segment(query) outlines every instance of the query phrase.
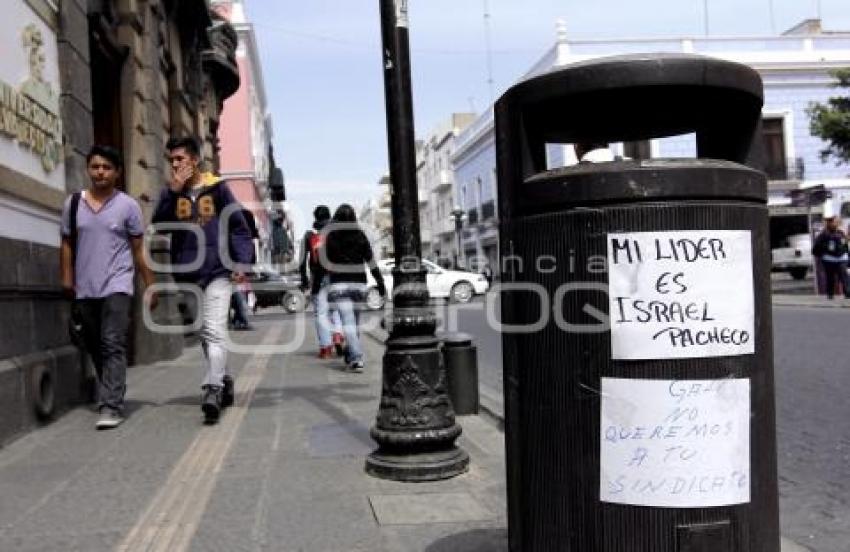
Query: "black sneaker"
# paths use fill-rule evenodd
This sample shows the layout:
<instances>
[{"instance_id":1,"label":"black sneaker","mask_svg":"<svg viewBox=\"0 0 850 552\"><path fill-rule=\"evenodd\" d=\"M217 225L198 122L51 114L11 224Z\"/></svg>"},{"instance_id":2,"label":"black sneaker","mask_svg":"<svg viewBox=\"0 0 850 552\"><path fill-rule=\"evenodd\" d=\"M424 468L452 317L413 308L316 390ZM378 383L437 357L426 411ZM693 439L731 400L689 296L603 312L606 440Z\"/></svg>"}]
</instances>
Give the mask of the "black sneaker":
<instances>
[{"instance_id":1,"label":"black sneaker","mask_svg":"<svg viewBox=\"0 0 850 552\"><path fill-rule=\"evenodd\" d=\"M221 411L222 395L221 388L218 386L209 385L204 387L204 392L202 400L201 408L205 416L205 422L209 424L216 423L220 416Z\"/></svg>"},{"instance_id":2,"label":"black sneaker","mask_svg":"<svg viewBox=\"0 0 850 552\"><path fill-rule=\"evenodd\" d=\"M352 362L348 364L348 371L354 373L362 373L364 369L364 363L362 360L358 360Z\"/></svg>"},{"instance_id":3,"label":"black sneaker","mask_svg":"<svg viewBox=\"0 0 850 552\"><path fill-rule=\"evenodd\" d=\"M229 375L225 375L223 378L223 386L221 396L221 407L226 408L232 406L234 403L235 396L234 395L234 382L233 378Z\"/></svg>"}]
</instances>

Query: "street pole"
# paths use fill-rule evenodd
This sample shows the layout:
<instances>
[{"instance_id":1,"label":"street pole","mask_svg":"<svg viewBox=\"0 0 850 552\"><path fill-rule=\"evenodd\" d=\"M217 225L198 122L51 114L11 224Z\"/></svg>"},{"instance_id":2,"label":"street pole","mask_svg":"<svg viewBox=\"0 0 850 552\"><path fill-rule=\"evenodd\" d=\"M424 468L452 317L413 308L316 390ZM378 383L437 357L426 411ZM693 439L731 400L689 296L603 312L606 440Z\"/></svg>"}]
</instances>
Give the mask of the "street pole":
<instances>
[{"instance_id":1,"label":"street pole","mask_svg":"<svg viewBox=\"0 0 850 552\"><path fill-rule=\"evenodd\" d=\"M813 208L812 202L813 198L807 190L805 193L807 210L807 223L811 246L814 245L816 237L814 234L814 230L812 222ZM813 256L812 261L814 290L815 296L818 296L820 292L818 279L819 273L818 258Z\"/></svg>"},{"instance_id":2,"label":"street pole","mask_svg":"<svg viewBox=\"0 0 850 552\"><path fill-rule=\"evenodd\" d=\"M459 268L461 266L462 254L462 242L461 238L462 232L460 225L462 224L459 220L456 230L457 239L457 243L456 268Z\"/></svg>"},{"instance_id":3,"label":"street pole","mask_svg":"<svg viewBox=\"0 0 850 552\"><path fill-rule=\"evenodd\" d=\"M463 221L465 217L465 212L457 205L454 210L450 214L454 221L455 225L457 248L457 252L455 256L455 268L461 266L460 260L463 258L462 243L462 231Z\"/></svg>"},{"instance_id":4,"label":"street pole","mask_svg":"<svg viewBox=\"0 0 850 552\"><path fill-rule=\"evenodd\" d=\"M395 253L393 301L390 331L383 360L383 386L378 413L370 434L379 446L366 460L366 472L376 477L401 481L425 481L449 478L468 471L469 455L454 444L461 432L446 387L446 372L435 335L436 317L429 304L425 270L422 264L417 191L414 131L410 74L407 0L380 0L387 129L392 197L393 235Z\"/></svg>"}]
</instances>

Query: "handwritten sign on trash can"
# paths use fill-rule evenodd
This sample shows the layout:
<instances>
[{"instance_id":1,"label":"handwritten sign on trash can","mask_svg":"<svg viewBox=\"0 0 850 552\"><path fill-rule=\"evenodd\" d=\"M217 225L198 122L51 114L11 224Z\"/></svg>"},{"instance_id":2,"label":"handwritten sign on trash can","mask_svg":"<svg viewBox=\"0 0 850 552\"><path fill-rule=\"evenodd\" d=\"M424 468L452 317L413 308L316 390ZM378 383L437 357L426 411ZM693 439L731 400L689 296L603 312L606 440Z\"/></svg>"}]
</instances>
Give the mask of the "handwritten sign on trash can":
<instances>
[{"instance_id":1,"label":"handwritten sign on trash can","mask_svg":"<svg viewBox=\"0 0 850 552\"><path fill-rule=\"evenodd\" d=\"M601 378L600 499L604 502L645 506L686 508L723 506L750 502L750 379L694 380L656 380Z\"/></svg>"},{"instance_id":2,"label":"handwritten sign on trash can","mask_svg":"<svg viewBox=\"0 0 850 552\"><path fill-rule=\"evenodd\" d=\"M708 357L751 354L754 350L754 311L751 236L749 231L707 230L703 231L680 231L617 233L608 234L607 246L609 281L609 301L612 345L612 358L627 360Z\"/></svg>"}]
</instances>

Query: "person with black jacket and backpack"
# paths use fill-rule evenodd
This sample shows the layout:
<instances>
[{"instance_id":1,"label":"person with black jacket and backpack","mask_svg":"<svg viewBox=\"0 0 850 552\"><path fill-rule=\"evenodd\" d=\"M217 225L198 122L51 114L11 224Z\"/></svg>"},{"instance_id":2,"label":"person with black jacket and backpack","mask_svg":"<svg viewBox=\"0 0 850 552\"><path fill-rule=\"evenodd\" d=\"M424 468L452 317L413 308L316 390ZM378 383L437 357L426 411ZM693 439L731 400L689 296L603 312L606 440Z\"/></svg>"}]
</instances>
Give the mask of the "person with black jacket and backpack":
<instances>
[{"instance_id":1,"label":"person with black jacket and backpack","mask_svg":"<svg viewBox=\"0 0 850 552\"><path fill-rule=\"evenodd\" d=\"M850 279L847 274L848 260L848 248L847 237L840 228L838 217L831 217L826 219L826 225L822 232L818 235L813 246L812 254L821 261L826 277L826 291L828 299L833 299L834 295L836 280L841 282L843 294L846 298L850 298Z\"/></svg>"},{"instance_id":2,"label":"person with black jacket and backpack","mask_svg":"<svg viewBox=\"0 0 850 552\"><path fill-rule=\"evenodd\" d=\"M338 355L343 355L343 338L340 330L341 326L340 315L338 311L332 308L328 301L328 287L330 282L328 272L322 263L322 259L326 236L323 231L329 222L331 217L329 208L325 205L319 205L313 210L314 220L313 227L304 234L301 261L299 268L301 276L301 291L304 292L309 289L315 313L315 323L319 348L318 357L322 359L331 358L335 346Z\"/></svg>"},{"instance_id":3,"label":"person with black jacket and backpack","mask_svg":"<svg viewBox=\"0 0 850 552\"><path fill-rule=\"evenodd\" d=\"M72 317L79 322L82 341L95 366L97 378L97 403L100 416L96 423L97 430L115 428L123 422L127 363L126 355L135 270L141 274L146 288L154 283L154 275L146 263L143 253L143 216L138 204L133 198L116 188L122 169L121 153L111 147L94 145L86 157L90 185L88 189L72 194L65 202L62 214L60 260L62 286L66 294L73 299ZM156 293L145 293L145 302L149 308L154 309L158 301Z\"/></svg>"},{"instance_id":4,"label":"person with black jacket and backpack","mask_svg":"<svg viewBox=\"0 0 850 552\"><path fill-rule=\"evenodd\" d=\"M346 369L351 372L362 372L364 365L363 353L359 338L359 311L364 298L367 285L366 266L374 278L381 297L387 296L383 277L374 258L373 251L367 237L358 225L354 209L349 204L341 204L335 212L332 223L327 227L326 252L326 267L329 273L330 286L328 295L331 303L339 310L346 341L345 355Z\"/></svg>"}]
</instances>

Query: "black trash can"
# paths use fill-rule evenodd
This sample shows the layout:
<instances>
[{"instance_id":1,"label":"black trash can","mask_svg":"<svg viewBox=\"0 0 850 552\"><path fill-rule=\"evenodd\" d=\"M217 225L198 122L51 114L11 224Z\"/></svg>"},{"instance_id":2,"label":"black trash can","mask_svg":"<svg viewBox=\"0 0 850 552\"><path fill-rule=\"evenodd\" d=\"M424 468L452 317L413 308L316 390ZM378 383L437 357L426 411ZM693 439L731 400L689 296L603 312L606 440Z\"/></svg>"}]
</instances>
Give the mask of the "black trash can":
<instances>
[{"instance_id":1,"label":"black trash can","mask_svg":"<svg viewBox=\"0 0 850 552\"><path fill-rule=\"evenodd\" d=\"M779 548L768 224L765 174L746 165L758 130L763 97L760 76L746 66L698 56L661 54L616 57L568 66L515 85L495 104L500 221L500 257L510 550L528 552L777 552ZM604 143L632 141L695 133L698 159L624 159L546 170L546 144Z\"/></svg>"},{"instance_id":2,"label":"black trash can","mask_svg":"<svg viewBox=\"0 0 850 552\"><path fill-rule=\"evenodd\" d=\"M456 415L476 415L479 411L479 399L477 349L472 343L472 336L461 332L450 332L441 336L442 350L448 384L448 393Z\"/></svg>"}]
</instances>

